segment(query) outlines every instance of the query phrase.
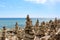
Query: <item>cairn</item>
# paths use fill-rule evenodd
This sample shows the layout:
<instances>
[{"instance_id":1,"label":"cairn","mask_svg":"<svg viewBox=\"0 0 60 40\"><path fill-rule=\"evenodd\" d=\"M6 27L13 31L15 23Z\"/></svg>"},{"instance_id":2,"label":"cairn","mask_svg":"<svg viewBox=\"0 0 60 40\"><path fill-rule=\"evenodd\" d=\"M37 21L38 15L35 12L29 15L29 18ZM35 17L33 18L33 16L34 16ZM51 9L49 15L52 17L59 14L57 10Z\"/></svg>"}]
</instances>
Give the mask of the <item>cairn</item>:
<instances>
[{"instance_id":1,"label":"cairn","mask_svg":"<svg viewBox=\"0 0 60 40\"><path fill-rule=\"evenodd\" d=\"M18 34L19 26L18 28L18 23L16 21L15 28L15 34Z\"/></svg>"},{"instance_id":2,"label":"cairn","mask_svg":"<svg viewBox=\"0 0 60 40\"><path fill-rule=\"evenodd\" d=\"M33 40L34 38L34 34L32 30L33 30L32 27L32 22L30 18L29 19L29 15L27 15L27 16L26 20L27 18L25 30L25 35L24 40Z\"/></svg>"},{"instance_id":3,"label":"cairn","mask_svg":"<svg viewBox=\"0 0 60 40\"><path fill-rule=\"evenodd\" d=\"M49 22L49 26L47 27L51 28L52 22L54 21L50 20Z\"/></svg>"},{"instance_id":4,"label":"cairn","mask_svg":"<svg viewBox=\"0 0 60 40\"><path fill-rule=\"evenodd\" d=\"M17 37L16 40L21 40L21 38L19 30L18 23L16 21L15 29L15 33Z\"/></svg>"},{"instance_id":5,"label":"cairn","mask_svg":"<svg viewBox=\"0 0 60 40\"><path fill-rule=\"evenodd\" d=\"M6 40L6 29L4 25L3 29L2 36L1 40Z\"/></svg>"},{"instance_id":6,"label":"cairn","mask_svg":"<svg viewBox=\"0 0 60 40\"><path fill-rule=\"evenodd\" d=\"M39 21L38 18L34 28L34 29L35 32L36 34L39 29Z\"/></svg>"},{"instance_id":7,"label":"cairn","mask_svg":"<svg viewBox=\"0 0 60 40\"><path fill-rule=\"evenodd\" d=\"M45 24L45 22L42 22L41 25L38 30L36 36L39 38L43 37L44 35L45 37L45 31L44 33L45 28L44 30Z\"/></svg>"}]
</instances>

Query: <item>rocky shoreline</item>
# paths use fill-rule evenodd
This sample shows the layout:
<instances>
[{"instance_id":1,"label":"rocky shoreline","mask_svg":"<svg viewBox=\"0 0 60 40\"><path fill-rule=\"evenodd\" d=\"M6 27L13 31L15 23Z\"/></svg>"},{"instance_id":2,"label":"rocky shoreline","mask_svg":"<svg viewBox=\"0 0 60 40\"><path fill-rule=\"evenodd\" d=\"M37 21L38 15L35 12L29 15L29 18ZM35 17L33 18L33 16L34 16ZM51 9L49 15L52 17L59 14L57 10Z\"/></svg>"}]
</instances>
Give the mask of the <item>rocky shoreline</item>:
<instances>
[{"instance_id":1,"label":"rocky shoreline","mask_svg":"<svg viewBox=\"0 0 60 40\"><path fill-rule=\"evenodd\" d=\"M43 21L40 25L39 22L38 18L35 25L32 25L32 22L28 14L26 20L26 25L24 29L22 29L18 26L18 22L16 22L15 27L15 28L7 30L5 26L3 28L1 32L0 33L0 40L60 40L60 20L56 18L55 19L54 21L50 20L49 22L45 22Z\"/></svg>"}]
</instances>

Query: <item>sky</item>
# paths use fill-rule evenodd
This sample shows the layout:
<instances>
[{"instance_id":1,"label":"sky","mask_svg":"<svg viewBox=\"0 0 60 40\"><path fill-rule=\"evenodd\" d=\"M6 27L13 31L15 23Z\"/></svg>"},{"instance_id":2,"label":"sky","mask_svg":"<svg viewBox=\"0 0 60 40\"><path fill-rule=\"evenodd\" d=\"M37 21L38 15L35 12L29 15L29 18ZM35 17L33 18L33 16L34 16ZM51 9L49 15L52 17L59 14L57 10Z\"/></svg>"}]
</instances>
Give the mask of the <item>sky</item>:
<instances>
[{"instance_id":1,"label":"sky","mask_svg":"<svg viewBox=\"0 0 60 40\"><path fill-rule=\"evenodd\" d=\"M24 18L28 15L32 18L56 18L54 17L60 18L60 0L0 0L0 18Z\"/></svg>"}]
</instances>

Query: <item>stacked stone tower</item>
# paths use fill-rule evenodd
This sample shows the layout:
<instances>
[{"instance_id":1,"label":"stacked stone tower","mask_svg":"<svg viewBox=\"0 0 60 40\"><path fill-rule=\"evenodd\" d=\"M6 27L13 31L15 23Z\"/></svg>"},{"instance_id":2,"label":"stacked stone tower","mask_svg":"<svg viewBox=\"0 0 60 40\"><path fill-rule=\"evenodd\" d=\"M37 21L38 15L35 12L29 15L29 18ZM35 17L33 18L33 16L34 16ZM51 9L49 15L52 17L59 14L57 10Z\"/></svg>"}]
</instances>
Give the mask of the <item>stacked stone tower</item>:
<instances>
[{"instance_id":1,"label":"stacked stone tower","mask_svg":"<svg viewBox=\"0 0 60 40\"><path fill-rule=\"evenodd\" d=\"M35 26L38 27L39 27L39 21L38 18Z\"/></svg>"},{"instance_id":2,"label":"stacked stone tower","mask_svg":"<svg viewBox=\"0 0 60 40\"><path fill-rule=\"evenodd\" d=\"M6 29L4 25L2 35L2 39L0 40L5 40L6 38Z\"/></svg>"},{"instance_id":3,"label":"stacked stone tower","mask_svg":"<svg viewBox=\"0 0 60 40\"><path fill-rule=\"evenodd\" d=\"M34 34L32 30L33 30L32 27L32 22L30 18L29 19L29 15L27 15L26 21L27 19L26 24L25 31L25 35L24 40L33 40L34 38Z\"/></svg>"},{"instance_id":4,"label":"stacked stone tower","mask_svg":"<svg viewBox=\"0 0 60 40\"><path fill-rule=\"evenodd\" d=\"M34 28L34 29L35 32L36 34L39 29L39 21L38 18Z\"/></svg>"},{"instance_id":5,"label":"stacked stone tower","mask_svg":"<svg viewBox=\"0 0 60 40\"><path fill-rule=\"evenodd\" d=\"M45 22L42 22L41 25L38 30L36 36L39 38L43 37L44 35L45 37L45 31L44 33L45 26Z\"/></svg>"},{"instance_id":6,"label":"stacked stone tower","mask_svg":"<svg viewBox=\"0 0 60 40\"><path fill-rule=\"evenodd\" d=\"M18 23L16 21L15 28L15 33L18 34L19 26L18 28Z\"/></svg>"},{"instance_id":7,"label":"stacked stone tower","mask_svg":"<svg viewBox=\"0 0 60 40\"><path fill-rule=\"evenodd\" d=\"M15 27L15 31L17 38L16 40L21 40L22 39L20 35L19 27L17 22L16 21Z\"/></svg>"}]
</instances>

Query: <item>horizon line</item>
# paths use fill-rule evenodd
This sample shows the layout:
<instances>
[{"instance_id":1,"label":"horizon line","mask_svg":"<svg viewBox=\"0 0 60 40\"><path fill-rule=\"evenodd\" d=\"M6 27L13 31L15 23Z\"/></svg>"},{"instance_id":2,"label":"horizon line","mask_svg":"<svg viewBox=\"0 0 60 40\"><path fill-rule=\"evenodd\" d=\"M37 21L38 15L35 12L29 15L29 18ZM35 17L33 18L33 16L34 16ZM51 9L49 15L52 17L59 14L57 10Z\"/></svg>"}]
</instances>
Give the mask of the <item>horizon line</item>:
<instances>
[{"instance_id":1,"label":"horizon line","mask_svg":"<svg viewBox=\"0 0 60 40\"><path fill-rule=\"evenodd\" d=\"M57 17L29 17L32 18L59 18ZM1 18L27 18L25 17L0 17Z\"/></svg>"}]
</instances>

